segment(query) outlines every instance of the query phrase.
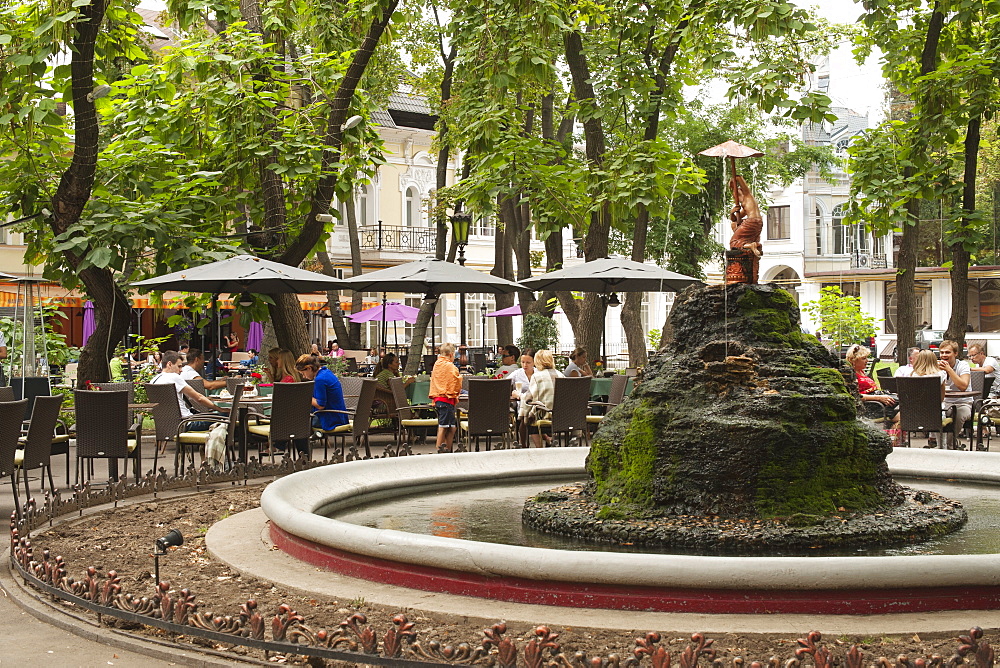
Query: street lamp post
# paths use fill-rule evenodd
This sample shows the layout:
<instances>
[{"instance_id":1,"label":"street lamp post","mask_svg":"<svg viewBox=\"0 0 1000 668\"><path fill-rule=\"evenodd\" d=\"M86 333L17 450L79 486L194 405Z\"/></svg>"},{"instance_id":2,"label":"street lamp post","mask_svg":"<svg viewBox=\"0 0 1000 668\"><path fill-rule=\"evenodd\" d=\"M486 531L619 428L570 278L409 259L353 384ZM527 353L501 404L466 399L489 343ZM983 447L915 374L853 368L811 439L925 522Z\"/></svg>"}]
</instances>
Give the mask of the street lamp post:
<instances>
[{"instance_id":1,"label":"street lamp post","mask_svg":"<svg viewBox=\"0 0 1000 668\"><path fill-rule=\"evenodd\" d=\"M604 318L605 320L602 325L602 361L605 371L608 367L606 341L606 322L607 306L616 307L622 305L616 292L609 295L601 295L601 298L604 305Z\"/></svg>"},{"instance_id":2,"label":"street lamp post","mask_svg":"<svg viewBox=\"0 0 1000 668\"><path fill-rule=\"evenodd\" d=\"M486 346L486 321L487 307L485 303L480 304L482 335L482 346L485 350Z\"/></svg>"},{"instance_id":3,"label":"street lamp post","mask_svg":"<svg viewBox=\"0 0 1000 668\"><path fill-rule=\"evenodd\" d=\"M465 263L465 248L468 242L469 235L469 231L472 215L464 212L457 212L450 217L454 237L458 250L458 255L457 259L459 264L464 267ZM460 292L459 297L460 319L460 344L466 344L466 327L465 294Z\"/></svg>"}]
</instances>

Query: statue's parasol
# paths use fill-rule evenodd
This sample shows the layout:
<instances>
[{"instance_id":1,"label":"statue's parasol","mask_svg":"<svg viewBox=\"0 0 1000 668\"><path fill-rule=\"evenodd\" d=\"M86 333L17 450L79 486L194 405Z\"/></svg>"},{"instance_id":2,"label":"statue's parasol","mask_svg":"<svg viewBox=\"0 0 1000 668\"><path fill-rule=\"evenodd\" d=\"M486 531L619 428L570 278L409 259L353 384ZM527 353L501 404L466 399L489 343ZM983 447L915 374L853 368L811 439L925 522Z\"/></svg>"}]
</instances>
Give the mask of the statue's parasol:
<instances>
[{"instance_id":1,"label":"statue's parasol","mask_svg":"<svg viewBox=\"0 0 1000 668\"><path fill-rule=\"evenodd\" d=\"M716 157L729 158L731 167L732 177L737 174L735 158L762 157L764 153L750 147L743 145L731 140L729 140L720 144L699 152L698 154L710 157Z\"/></svg>"}]
</instances>

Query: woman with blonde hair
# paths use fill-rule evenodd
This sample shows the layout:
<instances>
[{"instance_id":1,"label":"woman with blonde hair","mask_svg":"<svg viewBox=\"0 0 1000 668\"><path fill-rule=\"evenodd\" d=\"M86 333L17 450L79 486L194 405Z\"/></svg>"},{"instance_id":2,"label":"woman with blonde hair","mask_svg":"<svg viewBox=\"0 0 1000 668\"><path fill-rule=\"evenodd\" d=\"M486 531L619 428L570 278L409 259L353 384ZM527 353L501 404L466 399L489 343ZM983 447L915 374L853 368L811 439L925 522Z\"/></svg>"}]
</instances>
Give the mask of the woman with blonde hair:
<instances>
[{"instance_id":1,"label":"woman with blonde hair","mask_svg":"<svg viewBox=\"0 0 1000 668\"><path fill-rule=\"evenodd\" d=\"M894 418L898 412L895 396L875 394L877 388L874 380L864 374L871 351L866 347L856 344L848 349L845 359L855 372L859 393L862 399L866 417L872 418L881 417Z\"/></svg>"},{"instance_id":2,"label":"woman with blonde hair","mask_svg":"<svg viewBox=\"0 0 1000 668\"><path fill-rule=\"evenodd\" d=\"M279 383L301 382L301 375L296 367L296 359L292 353L286 349L279 349L277 353L277 359L274 367L274 373L273 382Z\"/></svg>"},{"instance_id":3,"label":"woman with blonde hair","mask_svg":"<svg viewBox=\"0 0 1000 668\"><path fill-rule=\"evenodd\" d=\"M555 378L562 377L562 373L555 369L554 357L551 351L543 349L538 351L534 357L535 370L529 383L529 388L522 405L527 408L526 419L530 436L535 447L541 447L541 434L534 424L537 420L547 417L552 408L554 400Z\"/></svg>"}]
</instances>

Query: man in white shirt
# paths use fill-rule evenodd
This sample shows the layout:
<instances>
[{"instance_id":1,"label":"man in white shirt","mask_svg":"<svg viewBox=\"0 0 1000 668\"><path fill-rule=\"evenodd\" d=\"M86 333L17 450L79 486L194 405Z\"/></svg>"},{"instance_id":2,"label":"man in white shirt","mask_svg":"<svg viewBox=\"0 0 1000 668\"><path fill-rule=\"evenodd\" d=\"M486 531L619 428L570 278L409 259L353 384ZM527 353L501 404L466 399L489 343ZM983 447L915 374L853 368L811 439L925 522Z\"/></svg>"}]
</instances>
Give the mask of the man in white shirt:
<instances>
[{"instance_id":1,"label":"man in white shirt","mask_svg":"<svg viewBox=\"0 0 1000 668\"><path fill-rule=\"evenodd\" d=\"M194 390L181 376L182 365L180 355L174 351L168 351L163 354L162 371L151 380L151 384L170 384L174 385L182 418L192 417L193 413L184 398L190 401L192 405L211 411L226 412L227 410L218 406L208 398ZM189 431L206 431L215 423L210 421L194 421L186 424L185 429Z\"/></svg>"},{"instance_id":2,"label":"man in white shirt","mask_svg":"<svg viewBox=\"0 0 1000 668\"><path fill-rule=\"evenodd\" d=\"M963 360L958 359L958 344L950 340L944 340L939 346L940 355L939 368L947 373L946 382L946 391L967 391L971 385L971 369L968 363ZM973 398L945 398L945 407L954 407L954 432L949 430L947 436L949 449L955 449L954 434L962 430L965 424L971 418Z\"/></svg>"},{"instance_id":3,"label":"man in white shirt","mask_svg":"<svg viewBox=\"0 0 1000 668\"><path fill-rule=\"evenodd\" d=\"M976 364L976 368L982 369L985 373L985 378L995 378L997 369L1000 365L995 358L988 356L982 346L978 344L973 344L968 347L969 358Z\"/></svg>"},{"instance_id":4,"label":"man in white shirt","mask_svg":"<svg viewBox=\"0 0 1000 668\"><path fill-rule=\"evenodd\" d=\"M202 375L204 368L204 356L202 350L195 348L189 348L186 356L187 364L180 370L180 377L186 381L193 379L202 379ZM203 379L204 386L208 390L225 388L227 384L226 380L211 380Z\"/></svg>"},{"instance_id":5,"label":"man in white shirt","mask_svg":"<svg viewBox=\"0 0 1000 668\"><path fill-rule=\"evenodd\" d=\"M894 377L910 377L912 374L914 362L921 349L917 347L912 347L908 349L907 358L908 364L898 367L894 373Z\"/></svg>"}]
</instances>

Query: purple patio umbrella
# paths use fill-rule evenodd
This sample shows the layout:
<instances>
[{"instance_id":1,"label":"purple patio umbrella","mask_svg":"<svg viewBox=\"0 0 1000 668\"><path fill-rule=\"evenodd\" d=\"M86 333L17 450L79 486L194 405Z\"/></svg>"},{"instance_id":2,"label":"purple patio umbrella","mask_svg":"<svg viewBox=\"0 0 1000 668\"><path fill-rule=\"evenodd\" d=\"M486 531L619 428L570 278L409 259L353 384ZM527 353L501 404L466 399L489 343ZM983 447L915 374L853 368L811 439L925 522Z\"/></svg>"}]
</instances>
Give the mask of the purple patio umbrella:
<instances>
[{"instance_id":1,"label":"purple patio umbrella","mask_svg":"<svg viewBox=\"0 0 1000 668\"><path fill-rule=\"evenodd\" d=\"M486 314L486 317L501 317L518 316L523 315L520 304L515 304L514 306L502 309ZM554 313L561 313L558 311L554 311Z\"/></svg>"},{"instance_id":2,"label":"purple patio umbrella","mask_svg":"<svg viewBox=\"0 0 1000 668\"><path fill-rule=\"evenodd\" d=\"M85 345L90 337L96 331L96 325L93 302L88 300L83 305L84 310L83 319L83 345Z\"/></svg>"},{"instance_id":3,"label":"purple patio umbrella","mask_svg":"<svg viewBox=\"0 0 1000 668\"><path fill-rule=\"evenodd\" d=\"M375 321L382 321L393 322L404 321L413 325L416 321L420 309L393 302L387 302L384 307L380 305L349 315L348 319L356 323Z\"/></svg>"},{"instance_id":4,"label":"purple patio umbrella","mask_svg":"<svg viewBox=\"0 0 1000 668\"><path fill-rule=\"evenodd\" d=\"M246 345L246 349L249 350L260 351L264 335L263 325L259 322L251 321L247 334Z\"/></svg>"}]
</instances>

